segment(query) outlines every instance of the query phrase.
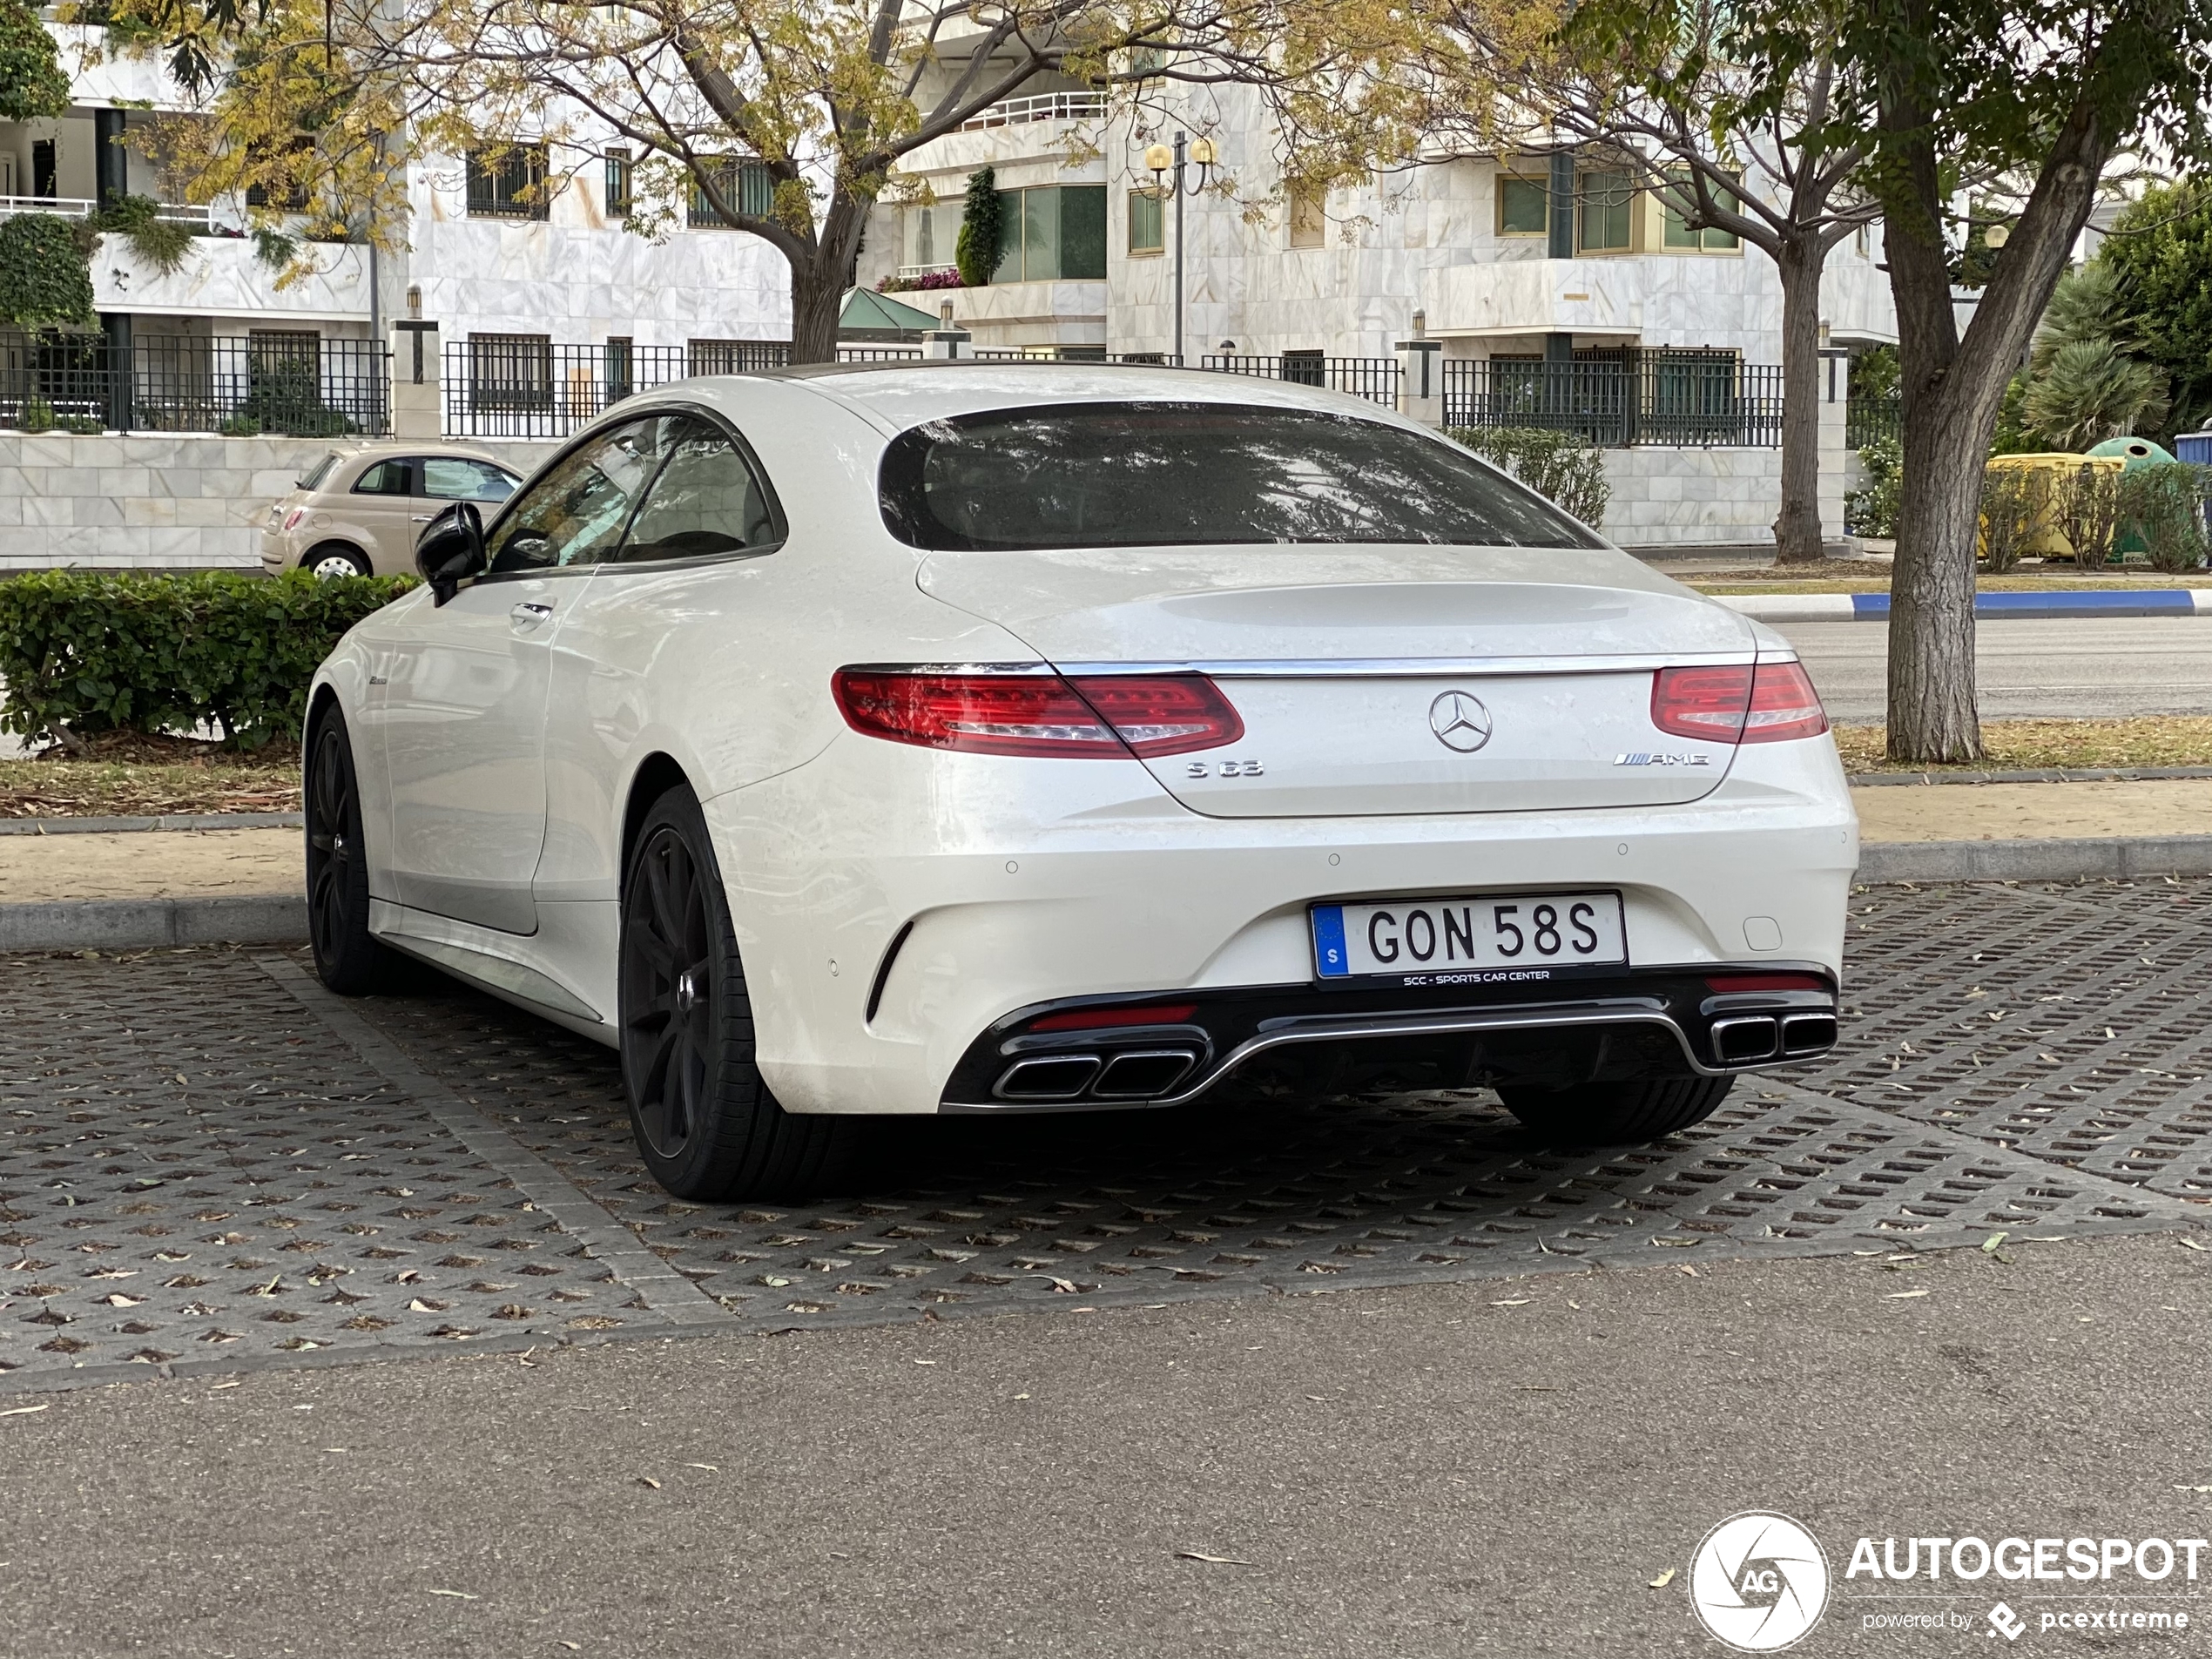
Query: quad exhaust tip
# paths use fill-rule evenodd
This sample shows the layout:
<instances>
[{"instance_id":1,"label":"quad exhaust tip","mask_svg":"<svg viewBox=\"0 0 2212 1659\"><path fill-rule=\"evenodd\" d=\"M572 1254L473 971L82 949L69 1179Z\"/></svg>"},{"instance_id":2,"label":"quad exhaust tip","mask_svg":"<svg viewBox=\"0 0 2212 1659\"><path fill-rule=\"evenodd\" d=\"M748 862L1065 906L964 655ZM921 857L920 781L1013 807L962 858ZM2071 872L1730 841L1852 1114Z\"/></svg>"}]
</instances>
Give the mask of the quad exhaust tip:
<instances>
[{"instance_id":1,"label":"quad exhaust tip","mask_svg":"<svg viewBox=\"0 0 2212 1659\"><path fill-rule=\"evenodd\" d=\"M1775 1015L1748 1015L1715 1020L1710 1030L1715 1055L1723 1065L1744 1065L1777 1059L1814 1055L1833 1047L1838 1036L1838 1020L1832 1013L1821 1012Z\"/></svg>"},{"instance_id":2,"label":"quad exhaust tip","mask_svg":"<svg viewBox=\"0 0 2212 1659\"><path fill-rule=\"evenodd\" d=\"M1066 1103L1086 1097L1116 1103L1157 1098L1170 1093L1197 1062L1196 1049L1181 1048L1095 1053L1034 1055L1020 1059L1007 1069L992 1089L995 1097L1011 1102Z\"/></svg>"}]
</instances>

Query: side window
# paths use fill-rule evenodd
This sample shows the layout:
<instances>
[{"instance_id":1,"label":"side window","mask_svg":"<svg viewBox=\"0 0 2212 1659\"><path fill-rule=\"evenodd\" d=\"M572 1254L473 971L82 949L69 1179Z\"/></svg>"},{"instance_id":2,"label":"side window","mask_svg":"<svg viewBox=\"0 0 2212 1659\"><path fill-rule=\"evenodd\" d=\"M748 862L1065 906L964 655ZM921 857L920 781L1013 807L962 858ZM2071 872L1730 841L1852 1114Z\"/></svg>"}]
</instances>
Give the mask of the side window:
<instances>
[{"instance_id":1,"label":"side window","mask_svg":"<svg viewBox=\"0 0 2212 1659\"><path fill-rule=\"evenodd\" d=\"M618 556L624 563L700 556L772 546L779 537L766 491L741 452L727 435L703 421L691 420L674 431L667 463L653 483Z\"/></svg>"},{"instance_id":2,"label":"side window","mask_svg":"<svg viewBox=\"0 0 2212 1659\"><path fill-rule=\"evenodd\" d=\"M503 501L513 493L516 480L502 469L489 462L455 457L425 457L421 462L420 493L424 496L445 500L465 500L482 502Z\"/></svg>"},{"instance_id":3,"label":"side window","mask_svg":"<svg viewBox=\"0 0 2212 1659\"><path fill-rule=\"evenodd\" d=\"M570 454L516 502L494 529L489 569L494 573L594 563L610 556L619 542L631 509L662 458L656 439L665 419L644 419L624 423Z\"/></svg>"},{"instance_id":4,"label":"side window","mask_svg":"<svg viewBox=\"0 0 2212 1659\"><path fill-rule=\"evenodd\" d=\"M377 462L365 469L354 485L351 493L374 496L404 496L412 493L412 474L414 463L410 459L395 458Z\"/></svg>"}]
</instances>

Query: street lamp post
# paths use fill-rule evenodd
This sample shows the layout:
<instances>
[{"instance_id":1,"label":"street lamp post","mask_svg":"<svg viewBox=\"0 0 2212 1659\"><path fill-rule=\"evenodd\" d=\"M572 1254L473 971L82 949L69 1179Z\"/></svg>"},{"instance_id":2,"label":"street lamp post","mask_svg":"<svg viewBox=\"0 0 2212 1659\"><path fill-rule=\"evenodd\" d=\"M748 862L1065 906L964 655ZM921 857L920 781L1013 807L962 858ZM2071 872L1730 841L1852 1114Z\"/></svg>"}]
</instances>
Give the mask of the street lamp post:
<instances>
[{"instance_id":1,"label":"street lamp post","mask_svg":"<svg viewBox=\"0 0 2212 1659\"><path fill-rule=\"evenodd\" d=\"M1145 165L1156 176L1156 194L1168 194L1165 175L1173 172L1172 197L1175 202L1175 248L1173 288L1173 357L1177 367L1183 363L1184 315L1184 197L1205 188L1217 153L1212 140L1203 136L1194 140L1178 130L1172 145L1155 143L1145 151ZM1197 182L1192 185L1186 178L1186 165L1198 168Z\"/></svg>"}]
</instances>

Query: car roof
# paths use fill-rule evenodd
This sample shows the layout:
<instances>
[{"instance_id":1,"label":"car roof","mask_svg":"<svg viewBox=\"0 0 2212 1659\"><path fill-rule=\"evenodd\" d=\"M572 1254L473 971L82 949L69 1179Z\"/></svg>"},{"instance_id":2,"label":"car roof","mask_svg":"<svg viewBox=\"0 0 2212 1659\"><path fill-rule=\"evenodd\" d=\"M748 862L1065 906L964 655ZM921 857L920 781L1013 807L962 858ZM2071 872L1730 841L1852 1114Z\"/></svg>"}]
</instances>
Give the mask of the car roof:
<instances>
[{"instance_id":1,"label":"car roof","mask_svg":"<svg viewBox=\"0 0 2212 1659\"><path fill-rule=\"evenodd\" d=\"M341 469L353 469L380 460L407 457L469 459L491 463L509 473L522 474L528 471L484 449L467 444L439 440L410 442L403 440L387 439L374 441L358 448L333 451L339 458Z\"/></svg>"},{"instance_id":2,"label":"car roof","mask_svg":"<svg viewBox=\"0 0 2212 1659\"><path fill-rule=\"evenodd\" d=\"M828 364L764 369L737 375L707 377L658 387L648 397L685 396L726 403L736 416L772 384L802 388L851 408L891 433L937 419L992 409L1061 402L1107 401L1203 402L1326 412L1411 425L1387 406L1357 395L1261 376L1138 364L926 361L888 363Z\"/></svg>"}]
</instances>

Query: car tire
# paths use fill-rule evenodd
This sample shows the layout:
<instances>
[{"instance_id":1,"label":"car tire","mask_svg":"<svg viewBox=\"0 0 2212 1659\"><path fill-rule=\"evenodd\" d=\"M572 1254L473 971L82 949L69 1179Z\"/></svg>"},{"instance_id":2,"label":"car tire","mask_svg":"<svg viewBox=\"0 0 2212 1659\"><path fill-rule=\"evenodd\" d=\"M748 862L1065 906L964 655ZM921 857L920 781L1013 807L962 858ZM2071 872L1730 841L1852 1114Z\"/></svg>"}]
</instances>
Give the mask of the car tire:
<instances>
[{"instance_id":1,"label":"car tire","mask_svg":"<svg viewBox=\"0 0 2212 1659\"><path fill-rule=\"evenodd\" d=\"M678 786L659 797L642 822L627 869L622 903L618 986L621 1068L637 1144L655 1180L680 1199L709 1203L745 1198L799 1200L820 1196L850 1171L860 1137L851 1116L791 1114L776 1101L755 1063L753 1015L724 887L701 808L690 789Z\"/></svg>"},{"instance_id":2,"label":"car tire","mask_svg":"<svg viewBox=\"0 0 2212 1659\"><path fill-rule=\"evenodd\" d=\"M1571 1146L1645 1143L1704 1121L1719 1106L1737 1080L1732 1076L1701 1076L1582 1084L1558 1089L1509 1086L1498 1089L1501 1099L1520 1122L1549 1143Z\"/></svg>"},{"instance_id":3,"label":"car tire","mask_svg":"<svg viewBox=\"0 0 2212 1659\"><path fill-rule=\"evenodd\" d=\"M319 577L368 577L374 574L371 562L366 554L347 544L330 543L314 547L302 559L300 568Z\"/></svg>"},{"instance_id":4,"label":"car tire","mask_svg":"<svg viewBox=\"0 0 2212 1659\"><path fill-rule=\"evenodd\" d=\"M318 974L325 987L341 995L359 996L382 988L391 977L398 959L370 934L368 922L370 900L358 785L347 725L341 711L331 703L313 724L307 741L303 804L306 874L310 942Z\"/></svg>"}]
</instances>

